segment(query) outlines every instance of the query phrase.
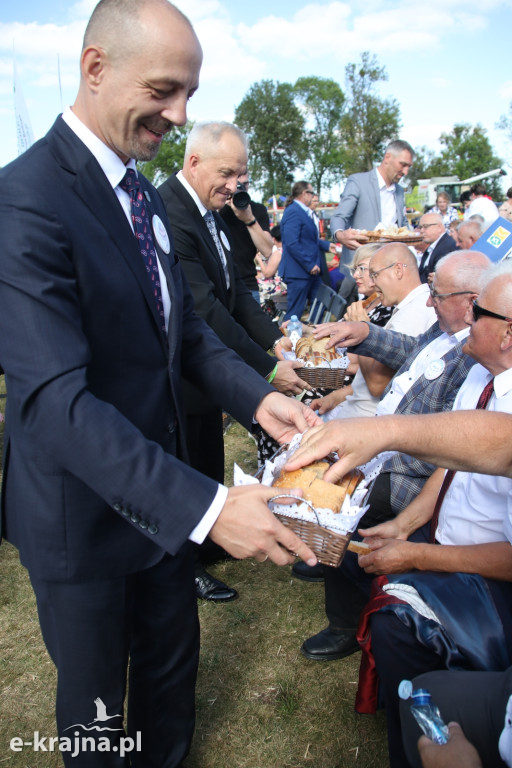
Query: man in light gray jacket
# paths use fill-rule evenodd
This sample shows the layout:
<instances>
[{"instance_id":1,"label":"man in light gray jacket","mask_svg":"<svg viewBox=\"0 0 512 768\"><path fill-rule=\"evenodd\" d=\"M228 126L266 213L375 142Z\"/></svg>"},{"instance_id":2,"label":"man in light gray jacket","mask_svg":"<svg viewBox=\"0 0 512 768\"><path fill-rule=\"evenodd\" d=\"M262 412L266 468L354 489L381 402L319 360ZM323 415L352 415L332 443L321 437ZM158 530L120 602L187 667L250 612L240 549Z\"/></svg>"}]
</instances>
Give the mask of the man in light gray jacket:
<instances>
[{"instance_id":1,"label":"man in light gray jacket","mask_svg":"<svg viewBox=\"0 0 512 768\"><path fill-rule=\"evenodd\" d=\"M404 190L398 183L402 177L406 176L412 166L414 155L412 147L406 141L394 140L387 146L384 157L379 167L367 172L353 174L348 179L336 210L331 219L330 226L335 239L343 245L342 262L347 263L352 261L354 250L365 241L363 235L356 235L355 229L373 230L380 222L386 227L395 224L402 226L406 225Z\"/></svg>"}]
</instances>

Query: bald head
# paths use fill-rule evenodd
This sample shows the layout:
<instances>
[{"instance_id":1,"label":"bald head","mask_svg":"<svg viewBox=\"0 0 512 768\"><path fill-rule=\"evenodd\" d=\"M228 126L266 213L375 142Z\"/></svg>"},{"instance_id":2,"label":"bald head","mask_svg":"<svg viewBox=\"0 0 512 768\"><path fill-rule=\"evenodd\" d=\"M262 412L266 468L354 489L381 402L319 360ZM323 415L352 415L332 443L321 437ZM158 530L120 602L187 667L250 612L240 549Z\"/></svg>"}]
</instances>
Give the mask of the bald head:
<instances>
[{"instance_id":1,"label":"bald head","mask_svg":"<svg viewBox=\"0 0 512 768\"><path fill-rule=\"evenodd\" d=\"M93 11L85 31L82 51L90 45L99 45L109 54L111 61L116 61L134 51L136 45L140 45L145 35L149 31L146 22L149 15L156 10L170 14L193 30L190 22L184 14L167 0L100 0Z\"/></svg>"},{"instance_id":2,"label":"bald head","mask_svg":"<svg viewBox=\"0 0 512 768\"><path fill-rule=\"evenodd\" d=\"M444 234L445 230L442 215L435 213L426 213L421 217L419 227L422 233L423 242L429 244L433 243Z\"/></svg>"},{"instance_id":3,"label":"bald head","mask_svg":"<svg viewBox=\"0 0 512 768\"><path fill-rule=\"evenodd\" d=\"M72 108L76 115L94 134L126 163L129 158L141 161L151 160L156 156L164 136L174 125L185 125L187 117L186 110L188 101L198 87L202 55L202 51L192 26L183 14L166 0L101 0L95 9L86 30L81 58L81 77L78 95Z\"/></svg>"},{"instance_id":4,"label":"bald head","mask_svg":"<svg viewBox=\"0 0 512 768\"><path fill-rule=\"evenodd\" d=\"M473 220L470 220L463 222L458 226L456 234L457 243L459 247L466 250L470 249L483 233L484 229L480 221Z\"/></svg>"},{"instance_id":5,"label":"bald head","mask_svg":"<svg viewBox=\"0 0 512 768\"><path fill-rule=\"evenodd\" d=\"M382 303L387 306L397 305L415 288L420 285L420 281L416 257L406 245L399 243L391 243L380 248L370 260L370 274L373 278L376 288L382 295Z\"/></svg>"},{"instance_id":6,"label":"bald head","mask_svg":"<svg viewBox=\"0 0 512 768\"><path fill-rule=\"evenodd\" d=\"M512 368L512 313L512 260L507 260L492 266L482 275L482 286L477 302L479 307L487 311L487 315L483 310L475 315L474 311L468 312L467 322L471 324L470 334L464 347L464 351L485 367L495 376Z\"/></svg>"}]
</instances>

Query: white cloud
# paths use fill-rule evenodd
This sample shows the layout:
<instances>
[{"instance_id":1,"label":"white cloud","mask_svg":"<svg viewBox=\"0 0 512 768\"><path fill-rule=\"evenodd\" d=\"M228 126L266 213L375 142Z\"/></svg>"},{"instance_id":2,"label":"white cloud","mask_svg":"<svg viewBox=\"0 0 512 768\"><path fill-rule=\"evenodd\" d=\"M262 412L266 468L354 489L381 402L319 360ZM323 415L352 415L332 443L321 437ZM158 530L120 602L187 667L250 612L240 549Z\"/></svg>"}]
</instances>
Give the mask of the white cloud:
<instances>
[{"instance_id":1,"label":"white cloud","mask_svg":"<svg viewBox=\"0 0 512 768\"><path fill-rule=\"evenodd\" d=\"M512 99L512 80L508 80L503 83L499 87L498 91L501 98L506 99Z\"/></svg>"}]
</instances>

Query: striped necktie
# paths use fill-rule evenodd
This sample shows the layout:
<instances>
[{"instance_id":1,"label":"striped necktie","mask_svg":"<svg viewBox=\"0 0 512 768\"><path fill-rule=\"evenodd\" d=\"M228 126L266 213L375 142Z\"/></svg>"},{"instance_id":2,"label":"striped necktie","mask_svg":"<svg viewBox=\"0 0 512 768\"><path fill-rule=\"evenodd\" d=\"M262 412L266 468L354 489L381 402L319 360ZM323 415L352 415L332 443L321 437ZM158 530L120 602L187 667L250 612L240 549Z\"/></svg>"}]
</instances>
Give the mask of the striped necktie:
<instances>
[{"instance_id":1,"label":"striped necktie","mask_svg":"<svg viewBox=\"0 0 512 768\"><path fill-rule=\"evenodd\" d=\"M226 256L222 244L220 240L215 221L212 211L207 210L203 217L207 225L209 231L215 244L223 269L228 290L230 287L230 280Z\"/></svg>"}]
</instances>

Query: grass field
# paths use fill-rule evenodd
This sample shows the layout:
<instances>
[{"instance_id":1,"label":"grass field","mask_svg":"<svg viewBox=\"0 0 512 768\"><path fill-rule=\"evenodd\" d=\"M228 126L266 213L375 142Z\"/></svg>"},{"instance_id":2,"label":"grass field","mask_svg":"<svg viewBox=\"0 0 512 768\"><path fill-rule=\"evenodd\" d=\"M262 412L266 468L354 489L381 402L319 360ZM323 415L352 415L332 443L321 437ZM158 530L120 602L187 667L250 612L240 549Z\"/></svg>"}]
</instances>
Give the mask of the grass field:
<instances>
[{"instance_id":1,"label":"grass field","mask_svg":"<svg viewBox=\"0 0 512 768\"><path fill-rule=\"evenodd\" d=\"M345 660L325 664L306 661L298 651L304 639L325 626L322 584L308 584L291 578L289 567L280 569L269 562L260 565L252 561L229 561L212 567L211 572L239 590L239 600L222 606L201 602L199 608L202 636L202 646L197 693L197 730L186 768L346 768L384 768L388 765L383 712L375 716L356 716L353 708L359 660L359 653ZM54 716L55 673L40 637L33 595L24 569L20 566L16 551L5 542L0 548L0 767L19 768L53 768L62 764L56 753L12 753L8 742L14 737L30 738L35 730L42 734L55 735ZM255 469L255 447L241 427L235 423L226 436L227 465L230 475L234 458L248 471Z\"/></svg>"}]
</instances>

